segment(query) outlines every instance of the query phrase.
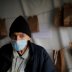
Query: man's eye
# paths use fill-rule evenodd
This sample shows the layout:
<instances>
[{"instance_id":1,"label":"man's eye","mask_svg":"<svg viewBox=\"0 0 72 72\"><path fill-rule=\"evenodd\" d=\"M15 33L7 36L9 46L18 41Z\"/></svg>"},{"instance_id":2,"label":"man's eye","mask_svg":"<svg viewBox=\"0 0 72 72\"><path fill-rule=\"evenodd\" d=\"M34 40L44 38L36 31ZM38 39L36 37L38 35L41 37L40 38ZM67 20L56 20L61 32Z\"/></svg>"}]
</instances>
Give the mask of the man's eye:
<instances>
[{"instance_id":1,"label":"man's eye","mask_svg":"<svg viewBox=\"0 0 72 72\"><path fill-rule=\"evenodd\" d=\"M20 38L23 38L25 36L22 34L21 33Z\"/></svg>"}]
</instances>

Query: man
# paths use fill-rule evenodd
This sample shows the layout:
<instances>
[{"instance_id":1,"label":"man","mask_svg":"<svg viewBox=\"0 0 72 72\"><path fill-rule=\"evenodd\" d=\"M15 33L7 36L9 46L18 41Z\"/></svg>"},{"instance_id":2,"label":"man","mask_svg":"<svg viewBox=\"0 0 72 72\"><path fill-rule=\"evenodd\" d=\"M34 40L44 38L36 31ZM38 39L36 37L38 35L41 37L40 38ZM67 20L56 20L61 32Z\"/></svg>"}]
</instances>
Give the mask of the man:
<instances>
[{"instance_id":1,"label":"man","mask_svg":"<svg viewBox=\"0 0 72 72\"><path fill-rule=\"evenodd\" d=\"M42 47L30 42L31 36L31 34L28 24L25 19L21 16L20 16L16 18L12 24L9 31L9 35L11 39L11 43L4 45L0 50L0 72L56 72L53 64L48 54L43 47Z\"/></svg>"}]
</instances>

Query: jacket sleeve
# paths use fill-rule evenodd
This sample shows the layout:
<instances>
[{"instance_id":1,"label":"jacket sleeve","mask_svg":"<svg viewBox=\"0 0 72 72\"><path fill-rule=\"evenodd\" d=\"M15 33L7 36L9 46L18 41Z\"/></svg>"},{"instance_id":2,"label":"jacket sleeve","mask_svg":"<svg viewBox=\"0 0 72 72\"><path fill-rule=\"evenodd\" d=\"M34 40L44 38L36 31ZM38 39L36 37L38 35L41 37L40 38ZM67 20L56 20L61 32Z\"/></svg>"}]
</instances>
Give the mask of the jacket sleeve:
<instances>
[{"instance_id":1,"label":"jacket sleeve","mask_svg":"<svg viewBox=\"0 0 72 72\"><path fill-rule=\"evenodd\" d=\"M5 45L1 47L0 50L0 72L7 72L7 70L11 67L12 61L11 56L12 50L11 52L11 47L9 48L8 49L9 45Z\"/></svg>"},{"instance_id":2,"label":"jacket sleeve","mask_svg":"<svg viewBox=\"0 0 72 72\"><path fill-rule=\"evenodd\" d=\"M44 60L42 68L42 72L57 72L53 63L48 53L44 50L43 55L44 56Z\"/></svg>"}]
</instances>

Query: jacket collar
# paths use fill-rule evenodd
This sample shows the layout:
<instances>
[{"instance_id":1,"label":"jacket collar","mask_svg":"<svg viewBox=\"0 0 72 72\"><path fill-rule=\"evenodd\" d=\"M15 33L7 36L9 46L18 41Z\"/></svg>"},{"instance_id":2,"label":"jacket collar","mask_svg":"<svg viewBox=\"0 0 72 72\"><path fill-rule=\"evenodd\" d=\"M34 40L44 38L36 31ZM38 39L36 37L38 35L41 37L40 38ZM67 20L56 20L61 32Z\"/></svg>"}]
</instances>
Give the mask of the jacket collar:
<instances>
[{"instance_id":1,"label":"jacket collar","mask_svg":"<svg viewBox=\"0 0 72 72\"><path fill-rule=\"evenodd\" d=\"M19 56L19 55L16 50L13 50L13 54L14 58L21 57L21 58L26 59L29 57L29 48L27 48L26 52L21 56Z\"/></svg>"},{"instance_id":2,"label":"jacket collar","mask_svg":"<svg viewBox=\"0 0 72 72\"><path fill-rule=\"evenodd\" d=\"M30 70L32 66L31 66L33 62L34 52L33 44L29 41L28 40L29 50L29 59L26 66L25 71L26 72L30 71Z\"/></svg>"}]
</instances>

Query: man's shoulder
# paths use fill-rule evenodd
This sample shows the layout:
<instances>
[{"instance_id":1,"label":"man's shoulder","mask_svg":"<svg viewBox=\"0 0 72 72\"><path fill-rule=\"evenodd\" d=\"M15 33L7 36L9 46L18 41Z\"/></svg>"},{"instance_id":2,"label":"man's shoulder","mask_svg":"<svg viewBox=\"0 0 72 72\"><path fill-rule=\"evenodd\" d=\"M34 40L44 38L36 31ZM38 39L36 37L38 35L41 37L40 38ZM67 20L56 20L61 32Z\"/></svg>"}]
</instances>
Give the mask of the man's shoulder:
<instances>
[{"instance_id":1,"label":"man's shoulder","mask_svg":"<svg viewBox=\"0 0 72 72\"><path fill-rule=\"evenodd\" d=\"M36 48L33 49L44 50L44 47L41 46L37 44L33 43L32 42L32 46Z\"/></svg>"},{"instance_id":2,"label":"man's shoulder","mask_svg":"<svg viewBox=\"0 0 72 72\"><path fill-rule=\"evenodd\" d=\"M41 46L37 44L33 43L32 44L34 52L35 52L39 53L37 52L42 53L47 53L47 52L44 47Z\"/></svg>"},{"instance_id":3,"label":"man's shoulder","mask_svg":"<svg viewBox=\"0 0 72 72\"><path fill-rule=\"evenodd\" d=\"M45 48L39 45L32 43L32 44L34 48L33 47L34 51L33 49L34 56L35 55L40 59L44 60L45 59L50 59L50 57L48 53Z\"/></svg>"},{"instance_id":4,"label":"man's shoulder","mask_svg":"<svg viewBox=\"0 0 72 72\"><path fill-rule=\"evenodd\" d=\"M7 50L8 50L12 48L11 43L10 43L3 45L0 49L0 51Z\"/></svg>"},{"instance_id":5,"label":"man's shoulder","mask_svg":"<svg viewBox=\"0 0 72 72\"><path fill-rule=\"evenodd\" d=\"M11 46L11 43L8 43L4 45L0 48L8 47Z\"/></svg>"}]
</instances>

